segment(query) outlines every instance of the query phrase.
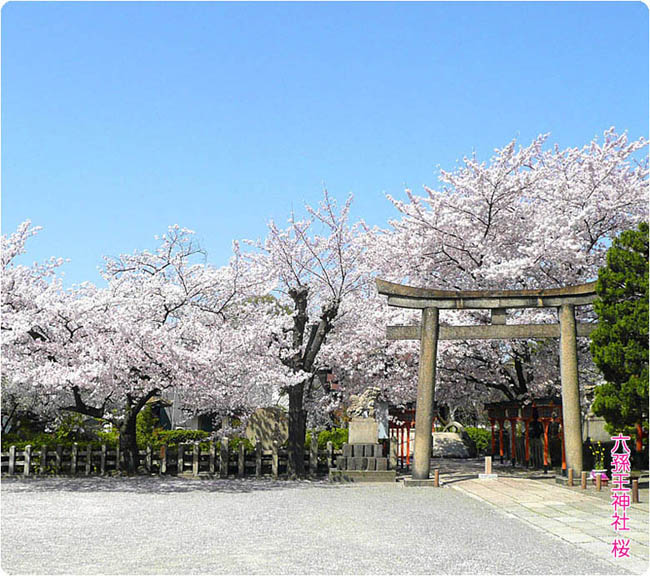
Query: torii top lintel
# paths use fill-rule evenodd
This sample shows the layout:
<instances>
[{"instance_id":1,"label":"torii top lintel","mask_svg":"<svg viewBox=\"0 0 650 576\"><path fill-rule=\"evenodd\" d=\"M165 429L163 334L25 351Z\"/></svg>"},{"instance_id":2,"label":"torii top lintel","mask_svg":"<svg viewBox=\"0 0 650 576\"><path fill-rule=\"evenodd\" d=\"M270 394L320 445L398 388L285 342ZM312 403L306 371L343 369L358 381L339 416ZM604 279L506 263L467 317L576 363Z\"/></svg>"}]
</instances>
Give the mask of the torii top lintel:
<instances>
[{"instance_id":1,"label":"torii top lintel","mask_svg":"<svg viewBox=\"0 0 650 576\"><path fill-rule=\"evenodd\" d=\"M567 304L576 305L592 305L596 298L596 282L558 288L542 289L500 290L477 290L459 291L439 290L427 288L419 288L376 279L376 284L379 294L388 296L388 304L397 307L419 309L434 307L444 309L487 309L510 308L534 308L557 307Z\"/></svg>"}]
</instances>

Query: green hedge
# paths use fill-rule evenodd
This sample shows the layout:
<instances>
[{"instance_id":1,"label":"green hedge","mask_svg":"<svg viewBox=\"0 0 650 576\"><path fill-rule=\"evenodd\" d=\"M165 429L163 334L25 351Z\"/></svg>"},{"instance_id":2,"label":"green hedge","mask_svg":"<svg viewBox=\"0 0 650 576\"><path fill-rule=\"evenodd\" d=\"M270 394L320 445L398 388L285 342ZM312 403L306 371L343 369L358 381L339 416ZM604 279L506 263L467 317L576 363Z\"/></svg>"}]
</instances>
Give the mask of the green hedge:
<instances>
[{"instance_id":1,"label":"green hedge","mask_svg":"<svg viewBox=\"0 0 650 576\"><path fill-rule=\"evenodd\" d=\"M344 428L334 428L330 430L325 430L318 432L318 446L319 450L325 450L328 442L332 442L334 449L338 450L342 449L343 444L348 441L348 429ZM312 436L313 431L306 433L305 448L310 448Z\"/></svg>"},{"instance_id":2,"label":"green hedge","mask_svg":"<svg viewBox=\"0 0 650 576\"><path fill-rule=\"evenodd\" d=\"M82 432L83 418L77 414L71 414L66 416L54 432L48 433L35 433L26 430L2 435L2 444L5 451L13 444L20 451L27 445L32 445L35 449L43 445L54 446L59 445L69 449L76 442L81 449L90 446L99 449L103 443L113 450L119 443L119 430L114 428L110 431L96 430L92 432ZM153 416L148 405L138 414L136 426L136 439L139 449L143 449L150 445L157 451L163 445L175 447L182 443L200 442L201 450L208 450L210 433L202 430L166 430L155 427L159 424ZM325 450L328 442L332 442L334 449L340 450L348 440L348 430L344 428L335 428L318 432L318 442L319 450ZM240 443L244 443L247 452L254 452L254 447L247 438L229 437L229 446L232 451L238 451ZM309 448L314 430L306 434L305 448Z\"/></svg>"},{"instance_id":3,"label":"green hedge","mask_svg":"<svg viewBox=\"0 0 650 576\"><path fill-rule=\"evenodd\" d=\"M119 443L119 431L97 433L100 438L92 440L76 440L72 438L58 438L53 434L40 433L26 439L15 434L7 434L2 436L2 451L7 451L10 446L14 445L18 451L23 450L25 446L30 445L37 451L43 444L52 447L59 445L65 448L71 448L75 442L81 450L91 446L98 449L105 443L109 449L114 449ZM209 450L209 432L198 430L161 430L154 430L153 436L149 442L141 442L142 438L138 438L138 446L140 450L145 449L150 444L154 450L159 450L161 446L176 447L180 444L185 444L199 441L202 452ZM229 446L231 451L238 451L239 444L243 442L247 452L254 452L254 447L247 438L234 437L229 439Z\"/></svg>"},{"instance_id":4,"label":"green hedge","mask_svg":"<svg viewBox=\"0 0 650 576\"><path fill-rule=\"evenodd\" d=\"M491 431L482 428L470 427L466 427L465 430L475 444L477 449L478 454L484 454L490 444L491 440Z\"/></svg>"},{"instance_id":5,"label":"green hedge","mask_svg":"<svg viewBox=\"0 0 650 576\"><path fill-rule=\"evenodd\" d=\"M81 448L87 448L89 445L98 449L105 443L109 448L113 448L117 445L117 441L112 442L100 440L80 440L61 438L57 438L54 434L40 433L32 436L26 439L13 434L5 434L2 438L2 450L6 452L12 444L19 451L23 450L27 445L31 445L34 450L39 450L44 444L52 448L59 445L65 448L71 448L75 442Z\"/></svg>"},{"instance_id":6,"label":"green hedge","mask_svg":"<svg viewBox=\"0 0 650 576\"><path fill-rule=\"evenodd\" d=\"M145 438L138 438L138 444L146 446L149 443L156 449L165 444L169 446L176 446L182 443L188 443L196 441L207 441L211 433L200 430L170 430L154 429L150 442L145 442Z\"/></svg>"}]
</instances>

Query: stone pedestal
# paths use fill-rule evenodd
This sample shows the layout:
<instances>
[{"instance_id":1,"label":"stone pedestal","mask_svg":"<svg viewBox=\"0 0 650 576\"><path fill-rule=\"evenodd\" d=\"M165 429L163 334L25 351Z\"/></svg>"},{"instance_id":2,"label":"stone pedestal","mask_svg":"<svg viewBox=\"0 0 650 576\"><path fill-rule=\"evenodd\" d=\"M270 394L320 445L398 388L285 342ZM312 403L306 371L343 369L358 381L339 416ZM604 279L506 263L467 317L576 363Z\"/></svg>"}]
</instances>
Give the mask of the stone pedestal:
<instances>
[{"instance_id":1,"label":"stone pedestal","mask_svg":"<svg viewBox=\"0 0 650 576\"><path fill-rule=\"evenodd\" d=\"M374 418L352 418L349 423L348 443L353 445L360 444L373 444L377 442L378 436L378 425Z\"/></svg>"},{"instance_id":2,"label":"stone pedestal","mask_svg":"<svg viewBox=\"0 0 650 576\"><path fill-rule=\"evenodd\" d=\"M358 444L344 443L342 456L336 458L336 468L329 471L329 480L358 482L367 481L395 481L396 475L395 470L389 470L388 457L383 455L383 446L375 441L374 443Z\"/></svg>"}]
</instances>

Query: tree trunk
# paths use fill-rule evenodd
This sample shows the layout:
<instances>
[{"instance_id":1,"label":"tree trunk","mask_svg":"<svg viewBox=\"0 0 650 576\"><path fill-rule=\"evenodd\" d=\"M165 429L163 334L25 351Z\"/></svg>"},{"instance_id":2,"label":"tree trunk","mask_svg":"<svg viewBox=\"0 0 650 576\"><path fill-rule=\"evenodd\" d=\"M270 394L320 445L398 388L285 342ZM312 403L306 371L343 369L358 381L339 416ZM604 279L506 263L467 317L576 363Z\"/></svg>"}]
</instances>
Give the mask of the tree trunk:
<instances>
[{"instance_id":1,"label":"tree trunk","mask_svg":"<svg viewBox=\"0 0 650 576\"><path fill-rule=\"evenodd\" d=\"M306 414L303 408L303 398L304 382L294 386L289 389L289 411L288 434L288 472L290 477L302 477L304 474L304 445L306 433Z\"/></svg>"},{"instance_id":2,"label":"tree trunk","mask_svg":"<svg viewBox=\"0 0 650 576\"><path fill-rule=\"evenodd\" d=\"M150 399L160 393L160 389L154 388L138 398L133 397L130 393L126 393L126 414L119 427L119 443L121 462L116 462L117 470L126 470L129 474L133 474L137 471L138 463L138 450L136 436L136 422L138 414ZM105 417L105 410L110 394L104 401L101 407L88 406L83 400L77 386L73 386L71 390L74 396L75 406L64 407L63 409L101 419ZM149 377L140 375L141 381L149 381Z\"/></svg>"},{"instance_id":3,"label":"tree trunk","mask_svg":"<svg viewBox=\"0 0 650 576\"><path fill-rule=\"evenodd\" d=\"M10 428L10 424L13 422L15 411L16 413L17 405L14 405L11 411L2 425L2 432L3 434L8 432Z\"/></svg>"},{"instance_id":4,"label":"tree trunk","mask_svg":"<svg viewBox=\"0 0 650 576\"><path fill-rule=\"evenodd\" d=\"M123 469L129 474L135 474L137 470L138 460L138 450L136 438L136 424L137 412L129 410L124 420L120 426L119 443L122 460L118 469Z\"/></svg>"}]
</instances>

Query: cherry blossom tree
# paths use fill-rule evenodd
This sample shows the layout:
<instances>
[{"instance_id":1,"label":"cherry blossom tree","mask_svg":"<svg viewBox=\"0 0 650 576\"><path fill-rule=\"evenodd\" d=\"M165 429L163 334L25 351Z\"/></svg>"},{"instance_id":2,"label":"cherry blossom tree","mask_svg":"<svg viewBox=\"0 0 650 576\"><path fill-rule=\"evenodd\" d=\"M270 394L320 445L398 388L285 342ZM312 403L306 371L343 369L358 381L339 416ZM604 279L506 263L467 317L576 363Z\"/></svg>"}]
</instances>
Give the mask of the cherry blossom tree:
<instances>
[{"instance_id":1,"label":"cherry blossom tree","mask_svg":"<svg viewBox=\"0 0 650 576\"><path fill-rule=\"evenodd\" d=\"M243 375L238 367L242 356L256 357L258 371L265 367L259 344L243 327L253 312L268 314L271 320L264 325L273 327L271 306L252 305L249 298L263 290L261 279L241 273L237 249L228 267L214 268L207 265L203 253L190 232L175 226L162 236L160 246L153 252L146 250L105 259L103 275L108 287L100 289L88 283L64 291L59 283L43 281L51 270L4 265L12 274L3 274L3 309L18 309L20 313L3 315L3 331L11 335L3 340L3 355L10 358L12 364L4 367L14 383L34 391L58 408L109 421L119 428L124 467L131 473L137 467L136 416L149 400L172 386L181 387L186 402L196 405L199 400L227 408L239 403L255 401L254 384L263 391L254 375ZM16 248L3 250L3 255L19 254L30 229L24 227L6 243ZM268 344L278 340L269 332Z\"/></svg>"},{"instance_id":2,"label":"cherry blossom tree","mask_svg":"<svg viewBox=\"0 0 650 576\"><path fill-rule=\"evenodd\" d=\"M272 316L271 306L253 305L250 299L263 289L264 278L253 276L250 270L242 271L237 247L228 267L214 268L206 264L204 254L193 239L191 232L177 227L170 228L156 252L144 251L107 259L103 275L109 284L106 292L110 305L102 309L113 317L109 332L103 336L99 349L109 353L101 360L110 367L110 378L106 378L101 407L116 393L119 397L120 443L127 452L135 450L135 424L137 414L150 398L173 386L180 388L185 402L199 409L217 406L226 410L247 403L255 403L254 389L261 390L259 375L267 364L260 359L260 345L271 343L271 337L255 340L253 333L247 329L252 314ZM94 412L94 408L81 399L82 391L78 384L72 387L75 399L74 410L84 413ZM244 356L254 359L257 372L244 375L240 367ZM85 392L96 396L99 388L95 382ZM132 469L135 464L126 460L127 469Z\"/></svg>"},{"instance_id":3,"label":"cherry blossom tree","mask_svg":"<svg viewBox=\"0 0 650 576\"><path fill-rule=\"evenodd\" d=\"M418 342L386 342L385 325L417 323L416 313L389 308L376 292L374 278L449 289L530 288L561 286L594 280L613 236L647 218L648 161L635 162L647 145L643 138L633 142L611 130L581 149L546 148L547 136L540 136L523 149L513 140L486 164L469 157L453 172L440 172L441 189L426 188L424 197L406 191L407 201L391 200L400 214L386 230L367 228L363 222L349 224L351 197L340 209L326 191L318 208L307 207L306 219L292 217L284 230L271 221L266 239L247 243L248 248L242 255L236 243L231 263L218 269L209 265L190 231L172 226L154 251L145 250L105 259L103 289L87 283L64 290L56 274L60 259L25 267L15 262L36 230L28 222L2 241L3 261L2 294L3 416L36 404L42 412L64 409L110 421L119 428L125 467L132 471L136 466L135 419L148 400L172 387L178 388L188 410L249 411L281 393L289 397L289 467L292 474L302 475L307 409L331 409L331 395L318 407L312 403L323 367L335 371L345 396L369 385L380 386L391 403L405 403L414 397L417 379ZM555 391L559 380L555 347L536 341L498 342L440 342L437 398L452 408L467 407L498 392L512 399ZM441 311L443 323L488 323L488 314L478 311ZM512 320L520 322L555 322L553 312L542 310L512 311ZM585 320L592 317L588 311L579 312Z\"/></svg>"},{"instance_id":4,"label":"cherry blossom tree","mask_svg":"<svg viewBox=\"0 0 650 576\"><path fill-rule=\"evenodd\" d=\"M369 255L380 278L443 289L540 288L570 285L594 280L612 238L622 230L630 228L647 217L648 193L648 156L635 160L647 146L645 138L630 142L626 135L606 130L603 140L595 139L581 149L545 148L547 135L539 136L527 147L518 147L515 140L496 152L490 163L481 163L474 157L464 159L462 165L453 172L441 171L441 189L425 188L425 196L417 196L407 189L407 202L391 198L401 217L390 222L390 228L373 240ZM490 387L501 390L507 397L516 398L551 391L559 381L555 360L550 360L554 348L529 341L503 342L474 341L454 343L441 341L439 351L439 391L442 398L453 390ZM442 311L441 321L451 323L487 323L489 317L483 312ZM511 314L516 321L554 322L553 311L521 310ZM593 316L587 309L579 312L586 320ZM585 341L583 351L588 359Z\"/></svg>"},{"instance_id":5,"label":"cherry blossom tree","mask_svg":"<svg viewBox=\"0 0 650 576\"><path fill-rule=\"evenodd\" d=\"M304 446L306 423L305 401L310 398L314 388L319 386L318 370L326 365L320 359L321 351L341 314L342 303L358 290L364 280L359 267L365 247L358 239L365 226L363 222L349 224L349 213L352 197L339 209L335 200L325 190L323 200L317 208L306 207L308 215L304 220L297 220L292 213L287 229L280 229L272 220L269 224L267 237L263 240L247 242L251 249L243 256L255 274L273 281L269 291L276 296L281 304L292 310L284 328L289 338L288 346L281 349L277 360L292 371L293 379L282 382L279 388L289 397L289 470L292 475L302 475L304 471Z\"/></svg>"},{"instance_id":6,"label":"cherry blossom tree","mask_svg":"<svg viewBox=\"0 0 650 576\"><path fill-rule=\"evenodd\" d=\"M19 257L26 252L26 242L40 231L40 227L33 227L30 221L24 221L10 236L2 235L2 288L1 292L2 312L2 351L3 363L2 386L2 409L3 431L7 430L17 418L24 414L37 415L47 420L55 418L55 406L39 387L35 387L26 375L48 359L39 350L38 343L44 339L43 331L50 318L50 304L60 292L60 282L56 274L63 261L59 258L51 258L44 263L20 264Z\"/></svg>"},{"instance_id":7,"label":"cherry blossom tree","mask_svg":"<svg viewBox=\"0 0 650 576\"><path fill-rule=\"evenodd\" d=\"M267 406L277 400L281 387L298 383L303 377L278 360L292 345L286 327L289 316L286 309L273 297L254 295L246 297L238 296L237 301L229 306L222 317L216 318L211 315L194 318L188 325L198 360L202 365L201 373L209 375L208 379L196 379L181 386L186 410L196 413L214 412L245 417L258 407ZM264 290L256 283L255 290Z\"/></svg>"},{"instance_id":8,"label":"cherry blossom tree","mask_svg":"<svg viewBox=\"0 0 650 576\"><path fill-rule=\"evenodd\" d=\"M395 233L393 240L402 245L401 256L411 280L431 283L452 289L487 288L498 286L512 288L556 286L593 279L611 240L617 231L633 226L647 211L647 157L642 163L633 162L634 154L648 146L645 138L629 143L626 134L618 135L611 129L606 131L602 145L596 139L581 149L543 149L548 136L540 136L525 148L516 148L516 140L496 153L487 166L473 158L465 158L462 166L454 172L441 172L442 189L438 191L425 187L426 197L418 197L407 190L408 203L391 199L403 218L392 223Z\"/></svg>"}]
</instances>

